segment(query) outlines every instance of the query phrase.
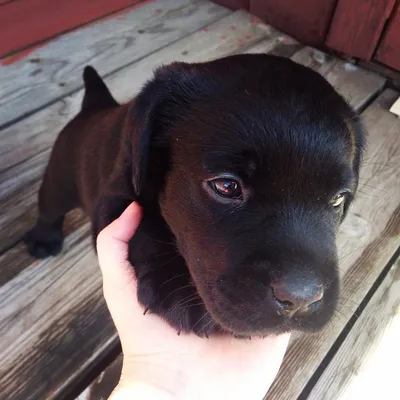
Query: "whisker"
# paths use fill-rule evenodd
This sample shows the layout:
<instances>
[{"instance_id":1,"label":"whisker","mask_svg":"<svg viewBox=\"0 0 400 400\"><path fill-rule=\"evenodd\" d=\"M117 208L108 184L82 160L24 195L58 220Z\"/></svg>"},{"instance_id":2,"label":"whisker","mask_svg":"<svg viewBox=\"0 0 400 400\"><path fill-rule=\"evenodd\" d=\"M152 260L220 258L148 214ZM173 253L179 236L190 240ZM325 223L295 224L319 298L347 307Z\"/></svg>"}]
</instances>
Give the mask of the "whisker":
<instances>
[{"instance_id":1,"label":"whisker","mask_svg":"<svg viewBox=\"0 0 400 400\"><path fill-rule=\"evenodd\" d=\"M175 279L185 276L189 276L190 278L190 274L188 273L182 273L184 274L180 274L173 277L163 282L160 286L160 288L164 286L166 284L170 282Z\"/></svg>"},{"instance_id":2,"label":"whisker","mask_svg":"<svg viewBox=\"0 0 400 400\"><path fill-rule=\"evenodd\" d=\"M163 300L160 305L161 308L162 306L167 299L175 293L179 291L179 290L183 290L188 288L193 287L193 284L188 284L190 285L186 285L179 287L168 294Z\"/></svg>"}]
</instances>

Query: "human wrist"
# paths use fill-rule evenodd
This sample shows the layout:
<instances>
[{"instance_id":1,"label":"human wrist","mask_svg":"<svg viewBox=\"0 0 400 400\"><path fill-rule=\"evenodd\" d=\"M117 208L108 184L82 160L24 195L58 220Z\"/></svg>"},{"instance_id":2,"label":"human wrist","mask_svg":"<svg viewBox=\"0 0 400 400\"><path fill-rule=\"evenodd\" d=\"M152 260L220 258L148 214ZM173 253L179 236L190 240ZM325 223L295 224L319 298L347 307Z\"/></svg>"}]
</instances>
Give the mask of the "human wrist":
<instances>
[{"instance_id":1,"label":"human wrist","mask_svg":"<svg viewBox=\"0 0 400 400\"><path fill-rule=\"evenodd\" d=\"M146 357L124 355L124 359L120 379L115 391L124 393L124 395L117 394L119 397L115 398L111 397L110 400L125 400L125 398L142 399L151 400L155 399L166 400L180 399L186 385L187 377L178 370L171 368L171 360L158 357L157 360ZM132 397L134 393L136 397Z\"/></svg>"},{"instance_id":2,"label":"human wrist","mask_svg":"<svg viewBox=\"0 0 400 400\"><path fill-rule=\"evenodd\" d=\"M108 400L172 400L176 400L176 397L172 393L154 386L147 383L141 382L134 382L128 385L122 384L118 384L111 395Z\"/></svg>"}]
</instances>

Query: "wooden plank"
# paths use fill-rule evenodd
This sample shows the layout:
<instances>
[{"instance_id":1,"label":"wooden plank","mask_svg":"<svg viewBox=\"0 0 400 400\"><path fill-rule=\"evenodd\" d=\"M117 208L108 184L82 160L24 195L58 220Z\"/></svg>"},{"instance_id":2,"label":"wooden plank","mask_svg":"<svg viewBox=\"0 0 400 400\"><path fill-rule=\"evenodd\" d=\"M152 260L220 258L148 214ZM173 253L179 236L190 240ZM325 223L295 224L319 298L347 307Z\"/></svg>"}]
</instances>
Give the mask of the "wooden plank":
<instances>
[{"instance_id":1,"label":"wooden plank","mask_svg":"<svg viewBox=\"0 0 400 400\"><path fill-rule=\"evenodd\" d=\"M70 0L67 2L56 2L49 0L20 0L0 4L0 25L2 28L2 33L0 36L0 57L6 56L9 53L15 52L38 42L49 38L109 14L125 8L139 2L139 0L134 1L130 0L115 0L111 2L107 0L87 0L83 2L79 0Z\"/></svg>"},{"instance_id":2,"label":"wooden plank","mask_svg":"<svg viewBox=\"0 0 400 400\"><path fill-rule=\"evenodd\" d=\"M32 261L29 257L25 246L21 243L6 241L7 246L2 246L3 249L9 249L6 251L3 250L3 254L0 258L1 273L0 274L0 286L5 284L31 265ZM81 210L77 209L69 213L66 218L63 229L66 238L84 225L88 236L90 233L90 227L88 223L89 221L86 215ZM33 226L36 221L36 210L24 210L24 213L18 217L27 221L26 223L29 227ZM10 225L7 227L11 237L16 237L14 225ZM22 232L18 232L19 234L18 238L26 232L26 230Z\"/></svg>"},{"instance_id":3,"label":"wooden plank","mask_svg":"<svg viewBox=\"0 0 400 400\"><path fill-rule=\"evenodd\" d=\"M182 38L227 15L229 11L213 3L202 0L164 0L160 2L152 2L122 15L117 18L107 20L70 33L32 52L29 57L7 66L0 67L0 128L25 115L30 113L71 93L82 87L82 71L84 66L88 64L94 65L102 75L109 74L152 53L178 39Z\"/></svg>"},{"instance_id":4,"label":"wooden plank","mask_svg":"<svg viewBox=\"0 0 400 400\"><path fill-rule=\"evenodd\" d=\"M385 79L378 75L363 69L322 52L309 47L308 46L294 55L292 59L297 62L314 69L327 79L335 88L355 109L359 109L365 105L378 91L382 89L385 83Z\"/></svg>"},{"instance_id":5,"label":"wooden plank","mask_svg":"<svg viewBox=\"0 0 400 400\"><path fill-rule=\"evenodd\" d=\"M308 397L308 400L341 400L391 398L396 398L398 394L398 371L390 366L397 364L400 357L400 347L398 342L400 335L400 258L393 265L388 274L360 316L336 354Z\"/></svg>"},{"instance_id":6,"label":"wooden plank","mask_svg":"<svg viewBox=\"0 0 400 400\"><path fill-rule=\"evenodd\" d=\"M386 77L391 81L391 83L396 90L400 90L400 70L397 71L391 68L387 67L383 64L378 62L370 61L366 61L358 60L357 65L358 65L362 68L365 68L371 71Z\"/></svg>"},{"instance_id":7,"label":"wooden plank","mask_svg":"<svg viewBox=\"0 0 400 400\"><path fill-rule=\"evenodd\" d=\"M375 59L380 62L400 71L400 4L399 2L395 11L394 11L389 24L385 31L383 38L380 43Z\"/></svg>"},{"instance_id":8,"label":"wooden plank","mask_svg":"<svg viewBox=\"0 0 400 400\"><path fill-rule=\"evenodd\" d=\"M337 0L302 0L301 2L297 0L284 0L267 2L263 0L250 0L250 12L255 15L261 18L273 26L291 35L306 44L319 45L323 44L328 27L336 4Z\"/></svg>"},{"instance_id":9,"label":"wooden plank","mask_svg":"<svg viewBox=\"0 0 400 400\"><path fill-rule=\"evenodd\" d=\"M7 128L0 131L0 155L2 162L0 169L0 214L4 222L4 229L0 231L0 250L15 242L28 227L33 216L21 220L17 217L28 212L33 215L36 198L32 196L30 187L41 178L53 144L58 132L79 109L83 93L80 91ZM231 54L235 52L246 51L251 45L258 44L260 51L270 51L290 53L296 51L300 46L266 25L254 23L250 15L242 11L239 11L175 43L156 53L122 69L105 79L112 91L120 101L129 101L151 75L154 68L162 64L178 60L191 62L202 61ZM13 202L19 203L19 209L10 211L7 205ZM12 226L12 233L7 229Z\"/></svg>"},{"instance_id":10,"label":"wooden plank","mask_svg":"<svg viewBox=\"0 0 400 400\"><path fill-rule=\"evenodd\" d=\"M339 0L330 27L325 43L329 47L335 50L351 56L367 60L371 59L382 33L385 24L395 4L396 0L355 0L351 1L345 0Z\"/></svg>"},{"instance_id":11,"label":"wooden plank","mask_svg":"<svg viewBox=\"0 0 400 400\"><path fill-rule=\"evenodd\" d=\"M335 318L321 333L295 337L288 349L281 371L270 390L267 400L288 400L297 399L313 374L364 297L400 244L400 164L400 120L388 111L398 94L391 90L386 90L378 98L363 114L370 134L369 143L360 180L360 188L357 201L352 206L349 214L340 230L338 241L342 287L341 297Z\"/></svg>"},{"instance_id":12,"label":"wooden plank","mask_svg":"<svg viewBox=\"0 0 400 400\"><path fill-rule=\"evenodd\" d=\"M62 255L35 263L23 249L19 248L19 259L25 258L26 268L0 288L0 304L1 310L0 335L2 339L0 343L0 386L2 390L2 397L9 399L53 399L62 390L68 376L71 381L92 362L94 358L116 339L115 331L110 317L103 301L101 276L94 253L91 249L91 239L88 235L88 228L84 226L66 239L66 246ZM0 265L10 256L6 254L0 258Z\"/></svg>"}]
</instances>

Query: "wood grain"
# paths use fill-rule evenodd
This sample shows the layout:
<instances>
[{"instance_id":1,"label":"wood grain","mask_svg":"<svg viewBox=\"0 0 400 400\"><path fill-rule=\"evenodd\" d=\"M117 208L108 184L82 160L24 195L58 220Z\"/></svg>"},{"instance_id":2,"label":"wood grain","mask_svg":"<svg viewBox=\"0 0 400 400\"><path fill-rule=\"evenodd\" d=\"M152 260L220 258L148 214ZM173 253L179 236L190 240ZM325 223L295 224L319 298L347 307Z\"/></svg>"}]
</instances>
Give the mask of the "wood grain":
<instances>
[{"instance_id":1,"label":"wood grain","mask_svg":"<svg viewBox=\"0 0 400 400\"><path fill-rule=\"evenodd\" d=\"M289 34L306 44L319 45L323 44L324 40L337 0L301 0L303 1L293 0L268 1L262 0L250 0L250 12L255 15L263 19L268 23L280 30Z\"/></svg>"},{"instance_id":2,"label":"wood grain","mask_svg":"<svg viewBox=\"0 0 400 400\"><path fill-rule=\"evenodd\" d=\"M395 11L394 11L389 23L384 33L384 35L379 45L375 59L380 62L389 66L400 72L400 4L399 2Z\"/></svg>"},{"instance_id":3,"label":"wood grain","mask_svg":"<svg viewBox=\"0 0 400 400\"><path fill-rule=\"evenodd\" d=\"M153 2L115 18L100 22L70 33L30 53L29 57L7 66L0 67L0 128L73 92L82 87L82 69L88 64L95 66L102 75L109 74L154 52L176 40L180 39L227 15L229 11L213 3L200 0L163 0L162 5L157 2Z\"/></svg>"},{"instance_id":4,"label":"wood grain","mask_svg":"<svg viewBox=\"0 0 400 400\"><path fill-rule=\"evenodd\" d=\"M53 144L59 131L79 109L83 93L79 91L17 123L0 131L0 156L2 160L0 167L0 227L0 250L19 239L31 224L35 210L36 198L32 190L33 186L37 187L42 176ZM302 46L266 25L254 23L250 15L240 10L227 17L155 53L108 76L105 80L119 101L124 102L132 98L140 89L145 81L150 78L154 69L159 65L179 60L191 62L204 61L242 51L247 51L254 46L254 51L282 53L291 55ZM13 203L18 205L17 209L9 208ZM24 215L23 219L18 217Z\"/></svg>"},{"instance_id":5,"label":"wood grain","mask_svg":"<svg viewBox=\"0 0 400 400\"><path fill-rule=\"evenodd\" d=\"M378 92L382 89L385 83L385 79L379 75L375 74L322 52L309 47L307 47L292 56L292 60L315 70L325 77L340 94L349 102L351 106L357 110L361 108Z\"/></svg>"},{"instance_id":6,"label":"wood grain","mask_svg":"<svg viewBox=\"0 0 400 400\"><path fill-rule=\"evenodd\" d=\"M88 228L82 215L72 213L68 219L66 245L61 256L37 263L30 258L20 243L0 256L0 274L3 285L0 290L0 360L0 387L6 387L5 398L22 399L55 398L75 381L80 374L92 368L94 362L116 343L117 338L102 299L100 277L88 234ZM394 94L386 91L369 122L376 129L370 145L376 150L366 168L368 181L364 182L366 192L380 198L361 197L352 212L350 225L343 226L342 233L344 239L340 242L346 295L356 292L356 302L376 276L377 265L385 260L397 240L399 216L394 189L398 183L398 171L392 164L398 162L398 149L393 139L398 134L395 122L386 118L385 107ZM189 0L185 3L201 9L200 18L209 12L210 25L189 35L172 36L162 30L169 24L161 19L159 27L154 27L154 19L149 18L156 36L167 35L172 42L164 48L154 47L154 53L142 51L142 57L125 65L126 55L120 59L125 60L118 68L118 59L105 80L119 101L126 101L135 94L157 65L175 60L202 61L238 52L269 52L291 56L301 46L245 13L238 12L223 18L224 14ZM2 162L0 166L0 244L12 237L15 242L29 226L35 215L36 191L51 147L59 130L78 110L82 95L80 90L70 96L62 91L62 99L12 125L0 132L0 154ZM311 65L334 83L353 105L360 106L383 86L384 80L344 65L336 70L332 61L303 51L293 56L297 61ZM299 386L290 380L283 388L283 397L288 387L293 385L299 391L312 368L307 369L308 351L313 352L319 361L326 352L323 340L316 339L316 343L305 341L306 353L302 355L307 365L300 372ZM163 19L177 19L184 8L182 0L182 9L172 8ZM37 80L44 91L51 91L52 81ZM68 51L73 55L80 47L76 38ZM103 57L118 57L118 51L125 52L123 46ZM113 44L119 33L117 29L108 34ZM378 186L380 190L388 190L388 195L370 189L367 185ZM196 18L193 10L188 13L188 23ZM23 74L17 74L14 81L16 86ZM353 78L358 83L349 90L349 86ZM335 320L336 332L340 331L342 326ZM293 370L287 365L289 380ZM78 62L76 68L77 72L84 62ZM141 43L139 48L146 48L146 42ZM146 21L141 21L142 26L146 29ZM142 13L146 6L136 11Z\"/></svg>"},{"instance_id":7,"label":"wood grain","mask_svg":"<svg viewBox=\"0 0 400 400\"><path fill-rule=\"evenodd\" d=\"M385 24L395 4L396 0L339 0L330 27L325 43L330 48L348 55L366 60L371 59L380 38Z\"/></svg>"},{"instance_id":8,"label":"wood grain","mask_svg":"<svg viewBox=\"0 0 400 400\"><path fill-rule=\"evenodd\" d=\"M342 292L336 316L326 329L320 333L309 336L305 335L294 338L286 355L281 371L265 399L272 400L288 400L297 399L310 378L342 331L345 325L400 244L400 143L398 139L400 132L400 120L388 111L398 94L390 90L386 90L378 98L363 114L370 134L368 148L361 175L358 198L341 228L338 240L342 281Z\"/></svg>"},{"instance_id":9,"label":"wood grain","mask_svg":"<svg viewBox=\"0 0 400 400\"><path fill-rule=\"evenodd\" d=\"M400 357L400 348L398 341L400 334L400 258L394 264L386 277L360 316L336 354L308 397L309 400L339 400L394 398L398 395L398 371L390 366L396 365Z\"/></svg>"},{"instance_id":10,"label":"wood grain","mask_svg":"<svg viewBox=\"0 0 400 400\"><path fill-rule=\"evenodd\" d=\"M1 233L5 242L5 246L3 242L1 248L3 254L0 259L0 265L1 269L0 278L0 286L11 280L29 266L32 260L26 255L28 254L24 244L16 242L15 238L19 238L26 232L27 228L32 227L36 221L37 213L35 209L23 209L24 213L19 216L20 220L24 220L27 226L23 224L15 224L4 227L6 228L1 227ZM67 237L79 228L85 225L88 236L90 232L89 220L82 210L77 209L69 213L66 218L64 223L63 230L65 237ZM21 231L21 227L25 227L25 230Z\"/></svg>"},{"instance_id":11,"label":"wood grain","mask_svg":"<svg viewBox=\"0 0 400 400\"><path fill-rule=\"evenodd\" d=\"M115 0L111 2L107 0L87 0L83 2L79 0L70 0L67 2L56 2L49 0L20 0L6 3L0 6L0 24L1 28L0 43L0 58L7 55L9 53L14 52L51 37L89 22L93 20L135 4L141 0Z\"/></svg>"},{"instance_id":12,"label":"wood grain","mask_svg":"<svg viewBox=\"0 0 400 400\"><path fill-rule=\"evenodd\" d=\"M91 240L88 236L87 227L83 226L68 237L62 255L37 262L33 260L22 250L19 254L20 263L25 257L26 268L0 288L0 306L2 311L0 325L0 357L2 361L0 367L0 385L4 398L21 399L33 399L54 398L66 382L84 370L91 359L104 350L116 336L113 325L105 306L102 295L102 284L96 258L91 248ZM1 265L8 255L4 255L0 260Z\"/></svg>"}]
</instances>

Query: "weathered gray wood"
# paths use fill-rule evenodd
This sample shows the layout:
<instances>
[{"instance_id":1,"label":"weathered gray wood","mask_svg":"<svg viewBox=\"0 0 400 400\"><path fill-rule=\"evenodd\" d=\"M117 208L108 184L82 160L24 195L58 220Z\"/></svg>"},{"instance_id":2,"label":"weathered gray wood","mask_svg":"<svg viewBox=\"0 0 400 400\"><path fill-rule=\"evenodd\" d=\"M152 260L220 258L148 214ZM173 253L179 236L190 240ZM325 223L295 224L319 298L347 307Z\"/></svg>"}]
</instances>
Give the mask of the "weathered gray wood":
<instances>
[{"instance_id":1,"label":"weathered gray wood","mask_svg":"<svg viewBox=\"0 0 400 400\"><path fill-rule=\"evenodd\" d=\"M16 222L16 216L27 213L33 213L36 196L32 196L32 188L41 177L58 132L79 109L83 91L79 92L60 101L7 128L0 132L0 156L2 160L0 168L0 223L7 232L7 237L0 241L0 251L16 240L29 227L33 216ZM122 69L106 78L107 83L119 101L124 102L132 98L140 89L146 80L151 77L152 71L159 65L178 60L185 60L189 62L204 61L242 51L283 51L288 54L298 49L299 45L292 42L284 43L286 37L264 24L255 24L249 14L239 11L185 38L166 47L158 52ZM10 211L7 205L11 202L19 203L19 210ZM13 226L12 231L8 231L8 226ZM238 46L243 42L243 47ZM0 239L2 230L0 227Z\"/></svg>"},{"instance_id":2,"label":"weathered gray wood","mask_svg":"<svg viewBox=\"0 0 400 400\"><path fill-rule=\"evenodd\" d=\"M63 36L47 45L32 52L27 58L7 66L0 66L0 127L22 116L63 97L82 86L81 76L83 67L88 64L94 65L102 75L115 71L123 66L136 61L185 36L229 14L230 11L211 2L202 0L164 0L160 2L151 2L115 18L102 21Z\"/></svg>"},{"instance_id":3,"label":"weathered gray wood","mask_svg":"<svg viewBox=\"0 0 400 400\"><path fill-rule=\"evenodd\" d=\"M0 259L0 276L4 284L0 291L0 387L7 387L6 398L21 399L51 398L84 370L117 339L102 298L100 277L95 258L92 252L88 228L78 214L73 215L67 228L66 248L61 256L38 263L31 259L20 244L7 251ZM339 244L343 256L344 295L350 297L355 291L355 301L359 302L372 282L397 243L399 218L398 199L393 191L398 183L398 172L393 164L398 163L398 149L393 138L397 128L393 121L386 118L385 108L394 93L388 91L379 100L378 112L372 114L370 123L377 130L370 142L375 151L367 162L368 174L363 176L365 185L362 189L373 196L360 197L342 231L342 239ZM61 100L0 132L0 243L13 243L30 225L34 218L37 186L51 147L59 130L78 110L82 95L80 91ZM201 61L247 50L253 52L265 51L291 56L299 46L263 24L254 23L247 14L239 12L161 49L133 63L110 75L106 80L119 101L125 101L132 97L158 64L176 60ZM276 386L283 388L274 399L295 398L326 352L324 335L312 339L296 341L305 348L300 352L290 350L283 369L289 373L278 378ZM311 64L318 69L356 106L362 104L382 86L383 80L347 66L336 71L329 60L329 69L324 62ZM50 63L48 69L53 89L49 89L53 100L59 96L54 90L59 78L67 70L80 78L81 66L88 61L82 59L74 66L61 67ZM343 321L334 320L333 336L343 328ZM354 309L347 304L339 310L349 316ZM306 64L310 59L300 57L298 52L295 59ZM106 57L110 57L110 52L102 47L99 51ZM328 330L325 334L328 343L332 343L332 336ZM350 80L355 80L358 84L349 91ZM116 27L109 37L119 36ZM367 185L378 186L379 190L371 190ZM111 49L118 40L110 39ZM155 34L161 36L169 32L159 33L155 27ZM75 54L75 49L71 47L68 54ZM380 190L390 190L384 196ZM291 358L296 366L291 367ZM292 386L295 391L287 392Z\"/></svg>"},{"instance_id":4,"label":"weathered gray wood","mask_svg":"<svg viewBox=\"0 0 400 400\"><path fill-rule=\"evenodd\" d=\"M266 399L271 400L288 400L297 399L304 387L335 341L347 322L400 244L400 133L400 120L388 111L397 95L394 91L387 90L363 113L370 135L369 144L361 175L359 195L340 231L338 243L340 258L340 270L342 277L342 293L336 316L326 329L319 334L296 337L291 343L280 372Z\"/></svg>"},{"instance_id":5,"label":"weathered gray wood","mask_svg":"<svg viewBox=\"0 0 400 400\"><path fill-rule=\"evenodd\" d=\"M67 378L71 379L86 367L86 364L116 338L113 326L102 297L102 282L96 258L91 248L90 239L87 234L87 226L83 226L68 237L62 255L37 262L33 261L20 247L18 257L29 265L0 288L0 306L1 310L0 333L0 384L3 399L34 399L53 398L56 392L61 389ZM0 266L8 255L0 257Z\"/></svg>"},{"instance_id":6,"label":"weathered gray wood","mask_svg":"<svg viewBox=\"0 0 400 400\"><path fill-rule=\"evenodd\" d=\"M11 241L12 238L15 238L18 233L22 234L26 232L19 232L20 225L18 224L13 225L11 224L0 231L4 236L6 246L1 246L5 249L9 248L0 258L0 286L6 283L31 265L33 261L28 255L26 248L21 242L17 244ZM75 231L79 228L85 225L86 235L89 236L90 232L89 220L84 214L82 210L77 209L69 213L65 220L63 230L67 238ZM36 220L36 210L28 210L17 217L26 220L26 224L32 227ZM18 204L14 208L19 209ZM73 237L67 240L74 240ZM8 231L9 236L6 235Z\"/></svg>"},{"instance_id":7,"label":"weathered gray wood","mask_svg":"<svg viewBox=\"0 0 400 400\"><path fill-rule=\"evenodd\" d=\"M340 400L367 399L388 399L398 397L398 370L394 368L400 358L400 259L398 259L366 307L336 354L308 397L309 400Z\"/></svg>"},{"instance_id":8,"label":"weathered gray wood","mask_svg":"<svg viewBox=\"0 0 400 400\"><path fill-rule=\"evenodd\" d=\"M385 82L384 78L378 75L358 67L352 64L331 56L327 54L309 47L305 47L294 55L291 59L297 62L308 67L312 68L317 71L329 81L335 88L354 108L359 109L373 96L382 88Z\"/></svg>"}]
</instances>

